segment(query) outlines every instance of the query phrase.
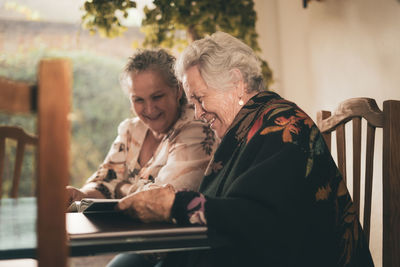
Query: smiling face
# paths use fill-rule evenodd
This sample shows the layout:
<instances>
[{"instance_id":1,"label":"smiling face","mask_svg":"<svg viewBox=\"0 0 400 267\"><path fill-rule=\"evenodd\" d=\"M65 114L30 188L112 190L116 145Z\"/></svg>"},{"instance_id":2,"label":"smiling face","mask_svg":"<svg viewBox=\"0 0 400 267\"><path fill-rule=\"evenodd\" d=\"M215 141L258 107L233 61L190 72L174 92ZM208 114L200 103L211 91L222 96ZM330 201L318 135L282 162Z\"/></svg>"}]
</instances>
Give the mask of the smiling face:
<instances>
[{"instance_id":1,"label":"smiling face","mask_svg":"<svg viewBox=\"0 0 400 267\"><path fill-rule=\"evenodd\" d=\"M171 128L178 118L179 100L181 98L182 94L181 90L169 87L162 76L157 71L151 70L147 70L139 73L130 73L129 77L132 81L130 91L130 97L132 106L136 114L151 130L157 134L162 134L167 132Z\"/></svg>"},{"instance_id":2,"label":"smiling face","mask_svg":"<svg viewBox=\"0 0 400 267\"><path fill-rule=\"evenodd\" d=\"M189 99L195 106L196 114L196 118L201 119L209 123L211 127L219 138L223 137L230 126L241 107L238 103L239 98L238 91L234 89L226 91L222 91L208 87L203 79L197 66L191 66L185 73L183 80L184 87L186 94Z\"/></svg>"}]
</instances>

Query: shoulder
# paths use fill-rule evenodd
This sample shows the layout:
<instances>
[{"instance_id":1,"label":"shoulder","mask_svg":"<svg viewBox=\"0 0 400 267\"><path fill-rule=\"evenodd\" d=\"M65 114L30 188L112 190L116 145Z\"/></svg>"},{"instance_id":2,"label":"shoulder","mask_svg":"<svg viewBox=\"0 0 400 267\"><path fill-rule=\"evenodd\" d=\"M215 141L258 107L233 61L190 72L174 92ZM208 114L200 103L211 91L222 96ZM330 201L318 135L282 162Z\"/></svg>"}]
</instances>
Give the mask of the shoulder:
<instances>
[{"instance_id":1,"label":"shoulder","mask_svg":"<svg viewBox=\"0 0 400 267\"><path fill-rule=\"evenodd\" d=\"M185 125L190 124L197 121L197 122L201 122L200 121L195 119L195 112L193 107L189 105L186 105L182 108L180 116L178 120L175 124L174 127L175 129L184 127Z\"/></svg>"},{"instance_id":2,"label":"shoulder","mask_svg":"<svg viewBox=\"0 0 400 267\"><path fill-rule=\"evenodd\" d=\"M289 101L283 99L279 99L264 106L262 110L257 117L251 128L248 137L248 142L253 135L257 134L266 137L279 135L283 143L298 143L299 138L304 139L304 136L309 136L312 129L316 127L311 118L295 104Z\"/></svg>"},{"instance_id":3,"label":"shoulder","mask_svg":"<svg viewBox=\"0 0 400 267\"><path fill-rule=\"evenodd\" d=\"M168 136L168 143L176 145L181 144L190 145L194 145L196 146L201 145L207 154L211 154L212 151L214 151L218 143L218 141L214 133L208 124L200 120L196 120L194 114L194 109L188 106L184 112L181 116L180 120L176 124L173 129Z\"/></svg>"},{"instance_id":4,"label":"shoulder","mask_svg":"<svg viewBox=\"0 0 400 267\"><path fill-rule=\"evenodd\" d=\"M287 100L283 99L276 99L264 105L262 111L263 112L259 115L262 116L264 121L274 121L279 117L286 116L290 116L296 114L300 109L296 104Z\"/></svg>"},{"instance_id":5,"label":"shoulder","mask_svg":"<svg viewBox=\"0 0 400 267\"><path fill-rule=\"evenodd\" d=\"M202 137L212 132L208 124L200 120L195 119L195 115L194 108L190 106L186 106L182 111L180 119L176 123L173 128L168 138L173 139L185 136L194 138L198 137Z\"/></svg>"},{"instance_id":6,"label":"shoulder","mask_svg":"<svg viewBox=\"0 0 400 267\"><path fill-rule=\"evenodd\" d=\"M132 132L138 129L144 128L146 127L141 121L138 117L134 117L136 118L128 118L124 120L119 124L118 129L118 134L121 135L122 135L128 132Z\"/></svg>"}]
</instances>

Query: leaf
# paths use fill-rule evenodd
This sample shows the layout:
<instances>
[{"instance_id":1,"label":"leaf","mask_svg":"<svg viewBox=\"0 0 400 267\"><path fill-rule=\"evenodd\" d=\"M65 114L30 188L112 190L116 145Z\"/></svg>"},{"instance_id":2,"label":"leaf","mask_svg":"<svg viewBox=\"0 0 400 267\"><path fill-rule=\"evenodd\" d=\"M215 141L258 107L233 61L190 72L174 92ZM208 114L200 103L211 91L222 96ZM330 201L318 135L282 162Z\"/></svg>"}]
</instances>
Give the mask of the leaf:
<instances>
[{"instance_id":1,"label":"leaf","mask_svg":"<svg viewBox=\"0 0 400 267\"><path fill-rule=\"evenodd\" d=\"M287 129L292 133L297 135L299 132L300 131L298 127L297 128L295 124L291 124L287 126Z\"/></svg>"},{"instance_id":2,"label":"leaf","mask_svg":"<svg viewBox=\"0 0 400 267\"><path fill-rule=\"evenodd\" d=\"M260 135L266 135L273 132L279 131L285 128L284 126L269 126L271 127L267 127L260 132Z\"/></svg>"},{"instance_id":3,"label":"leaf","mask_svg":"<svg viewBox=\"0 0 400 267\"><path fill-rule=\"evenodd\" d=\"M340 197L344 196L349 193L348 192L345 182L344 182L342 178L339 183L339 185L337 191L337 196Z\"/></svg>"},{"instance_id":4,"label":"leaf","mask_svg":"<svg viewBox=\"0 0 400 267\"><path fill-rule=\"evenodd\" d=\"M310 157L307 159L306 172L305 177L308 177L313 167L313 159L314 158Z\"/></svg>"},{"instance_id":5,"label":"leaf","mask_svg":"<svg viewBox=\"0 0 400 267\"><path fill-rule=\"evenodd\" d=\"M282 139L283 137L283 142L286 143L290 142L291 143L293 141L292 136L289 129L287 127L283 132Z\"/></svg>"},{"instance_id":6,"label":"leaf","mask_svg":"<svg viewBox=\"0 0 400 267\"><path fill-rule=\"evenodd\" d=\"M306 114L303 112L299 110L296 110L296 116L303 120L304 120L304 124L308 126L310 129L314 124L314 123L310 117Z\"/></svg>"},{"instance_id":7,"label":"leaf","mask_svg":"<svg viewBox=\"0 0 400 267\"><path fill-rule=\"evenodd\" d=\"M278 106L278 108L274 108L274 110L270 113L272 114L269 114L268 118L270 118L279 113L292 109L292 107L290 106L285 105L287 104L279 104L275 106ZM279 106L282 106L280 109Z\"/></svg>"},{"instance_id":8,"label":"leaf","mask_svg":"<svg viewBox=\"0 0 400 267\"><path fill-rule=\"evenodd\" d=\"M328 185L319 187L315 195L316 202L317 201L326 200L328 199L330 194L332 191L332 190L329 184Z\"/></svg>"},{"instance_id":9,"label":"leaf","mask_svg":"<svg viewBox=\"0 0 400 267\"><path fill-rule=\"evenodd\" d=\"M276 118L274 122L279 125L284 126L288 125L290 122L290 117L289 119L283 116Z\"/></svg>"},{"instance_id":10,"label":"leaf","mask_svg":"<svg viewBox=\"0 0 400 267\"><path fill-rule=\"evenodd\" d=\"M251 128L248 133L247 138L247 143L249 142L254 135L260 128L262 124L263 118L263 113L256 121Z\"/></svg>"}]
</instances>

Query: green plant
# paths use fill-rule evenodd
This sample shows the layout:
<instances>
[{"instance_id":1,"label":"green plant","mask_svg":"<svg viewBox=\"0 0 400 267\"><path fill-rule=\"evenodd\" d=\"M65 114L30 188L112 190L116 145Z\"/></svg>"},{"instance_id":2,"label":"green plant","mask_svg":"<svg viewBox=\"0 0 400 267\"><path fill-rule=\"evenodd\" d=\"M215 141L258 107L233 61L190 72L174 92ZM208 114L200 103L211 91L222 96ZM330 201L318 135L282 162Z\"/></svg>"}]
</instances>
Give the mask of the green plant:
<instances>
[{"instance_id":1,"label":"green plant","mask_svg":"<svg viewBox=\"0 0 400 267\"><path fill-rule=\"evenodd\" d=\"M257 15L254 9L254 4L253 0L234 1L228 0L154 0L152 9L145 7L144 11L145 17L142 22L142 30L145 34L145 38L142 45L145 47L165 47L177 49L179 51L183 49L188 43L201 38L216 31L224 31L242 40L251 47L258 53L261 52L257 39L258 35L255 29L255 24ZM106 1L96 0L86 1L85 6L86 13L83 17L83 22L87 21L88 16L92 17L91 21L95 21L98 18L99 23L91 24L86 24L93 32L96 28L100 32L111 34L106 37L115 37L115 33L122 34L124 28L119 21L115 18L117 13L122 12L126 14L133 4L120 5L121 0L114 0ZM266 61L260 59L262 63L262 69L266 85L269 86L272 82L272 72ZM108 6L119 6L118 12L116 8L111 8ZM113 32L108 29L117 29ZM88 10L86 6L91 6Z\"/></svg>"},{"instance_id":2,"label":"green plant","mask_svg":"<svg viewBox=\"0 0 400 267\"><path fill-rule=\"evenodd\" d=\"M101 0L91 0L85 2L83 6L85 13L82 17L82 26L90 31L91 34L94 34L98 31L101 36L106 37L112 38L121 35L125 30L126 32L126 27L121 24L122 17L128 17L128 9L137 7L135 1L125 0L115 0L111 1Z\"/></svg>"}]
</instances>

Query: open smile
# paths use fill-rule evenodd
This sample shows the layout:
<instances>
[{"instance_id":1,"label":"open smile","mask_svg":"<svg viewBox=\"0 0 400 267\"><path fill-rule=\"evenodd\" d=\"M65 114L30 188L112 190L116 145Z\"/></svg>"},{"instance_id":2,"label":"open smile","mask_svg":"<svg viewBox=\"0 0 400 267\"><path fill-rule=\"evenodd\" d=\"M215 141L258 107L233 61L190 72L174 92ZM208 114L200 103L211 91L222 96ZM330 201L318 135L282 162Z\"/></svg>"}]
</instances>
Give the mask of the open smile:
<instances>
[{"instance_id":1,"label":"open smile","mask_svg":"<svg viewBox=\"0 0 400 267\"><path fill-rule=\"evenodd\" d=\"M210 126L211 127L214 123L216 121L216 117L212 116L208 117L208 119L205 115L203 118L203 121L209 124Z\"/></svg>"},{"instance_id":2,"label":"open smile","mask_svg":"<svg viewBox=\"0 0 400 267\"><path fill-rule=\"evenodd\" d=\"M144 117L148 120L153 121L157 120L161 117L163 113L160 113L155 116L151 116L143 115L143 117Z\"/></svg>"},{"instance_id":3,"label":"open smile","mask_svg":"<svg viewBox=\"0 0 400 267\"><path fill-rule=\"evenodd\" d=\"M212 127L216 119L215 117L213 118L208 122L210 125Z\"/></svg>"}]
</instances>

